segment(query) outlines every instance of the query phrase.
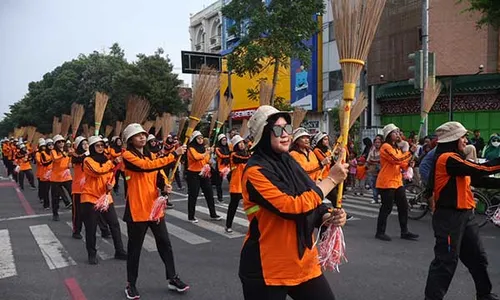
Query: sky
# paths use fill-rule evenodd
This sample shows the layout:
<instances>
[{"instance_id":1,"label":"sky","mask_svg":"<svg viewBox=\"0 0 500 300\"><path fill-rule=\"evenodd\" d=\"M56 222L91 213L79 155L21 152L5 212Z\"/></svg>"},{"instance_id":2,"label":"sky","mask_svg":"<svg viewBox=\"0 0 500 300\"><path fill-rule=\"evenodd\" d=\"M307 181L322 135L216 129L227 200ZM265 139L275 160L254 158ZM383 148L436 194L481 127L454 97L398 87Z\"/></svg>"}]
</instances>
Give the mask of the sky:
<instances>
[{"instance_id":1,"label":"sky","mask_svg":"<svg viewBox=\"0 0 500 300\"><path fill-rule=\"evenodd\" d=\"M49 72L64 62L75 58L81 53L87 54L95 50L106 51L116 41L124 51L128 61L133 61L138 53L151 54L159 47L163 48L174 64L174 72L181 73L181 50L190 50L189 23L190 14L194 14L211 4L214 0L93 0L0 0L0 120L9 109L9 105L21 100L28 90L28 84L33 81L39 81L45 73ZM189 84L192 76L180 74L180 78Z\"/></svg>"}]
</instances>

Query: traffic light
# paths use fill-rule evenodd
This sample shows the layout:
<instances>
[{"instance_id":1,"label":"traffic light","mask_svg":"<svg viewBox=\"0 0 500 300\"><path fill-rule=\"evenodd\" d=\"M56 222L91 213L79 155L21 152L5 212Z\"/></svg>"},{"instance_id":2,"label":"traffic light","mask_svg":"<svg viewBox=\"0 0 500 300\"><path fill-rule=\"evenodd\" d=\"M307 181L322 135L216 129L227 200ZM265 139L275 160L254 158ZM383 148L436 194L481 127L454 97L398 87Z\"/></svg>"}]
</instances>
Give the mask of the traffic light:
<instances>
[{"instance_id":1,"label":"traffic light","mask_svg":"<svg viewBox=\"0 0 500 300\"><path fill-rule=\"evenodd\" d=\"M415 52L408 55L408 58L414 63L408 69L412 76L414 76L409 79L409 83L414 85L415 89L422 90L424 85L423 70L423 52L424 51L420 50Z\"/></svg>"}]
</instances>

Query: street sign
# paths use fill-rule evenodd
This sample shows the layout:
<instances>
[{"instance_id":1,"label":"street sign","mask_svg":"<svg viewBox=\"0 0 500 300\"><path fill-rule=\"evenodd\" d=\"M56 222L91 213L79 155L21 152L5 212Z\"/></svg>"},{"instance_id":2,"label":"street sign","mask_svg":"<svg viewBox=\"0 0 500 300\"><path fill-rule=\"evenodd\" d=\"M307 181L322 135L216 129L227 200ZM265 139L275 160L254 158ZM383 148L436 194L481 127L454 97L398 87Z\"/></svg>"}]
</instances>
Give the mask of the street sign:
<instances>
[{"instance_id":1,"label":"street sign","mask_svg":"<svg viewBox=\"0 0 500 300\"><path fill-rule=\"evenodd\" d=\"M214 53L193 52L189 51L181 51L182 63L182 73L194 74L198 74L202 66L206 65L220 72L222 68L221 65L221 55Z\"/></svg>"}]
</instances>

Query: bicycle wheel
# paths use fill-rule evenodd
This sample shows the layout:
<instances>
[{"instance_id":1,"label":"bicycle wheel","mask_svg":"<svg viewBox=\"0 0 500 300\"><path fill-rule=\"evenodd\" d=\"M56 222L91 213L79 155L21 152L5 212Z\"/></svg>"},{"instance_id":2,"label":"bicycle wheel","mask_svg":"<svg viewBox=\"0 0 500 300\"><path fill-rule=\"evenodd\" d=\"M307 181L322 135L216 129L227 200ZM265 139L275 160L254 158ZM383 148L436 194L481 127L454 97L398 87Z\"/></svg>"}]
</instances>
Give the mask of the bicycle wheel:
<instances>
[{"instance_id":1,"label":"bicycle wheel","mask_svg":"<svg viewBox=\"0 0 500 300\"><path fill-rule=\"evenodd\" d=\"M483 227L489 221L489 217L487 213L490 206L490 201L489 203L488 197L479 191L475 190L477 191L474 191L474 199L476 203L476 207L473 211L479 227Z\"/></svg>"},{"instance_id":2,"label":"bicycle wheel","mask_svg":"<svg viewBox=\"0 0 500 300\"><path fill-rule=\"evenodd\" d=\"M414 184L410 184L406 186L406 194L408 205L408 218L414 220L418 220L422 218L426 215L429 210L429 205L427 200L423 195L423 188L419 185Z\"/></svg>"}]
</instances>

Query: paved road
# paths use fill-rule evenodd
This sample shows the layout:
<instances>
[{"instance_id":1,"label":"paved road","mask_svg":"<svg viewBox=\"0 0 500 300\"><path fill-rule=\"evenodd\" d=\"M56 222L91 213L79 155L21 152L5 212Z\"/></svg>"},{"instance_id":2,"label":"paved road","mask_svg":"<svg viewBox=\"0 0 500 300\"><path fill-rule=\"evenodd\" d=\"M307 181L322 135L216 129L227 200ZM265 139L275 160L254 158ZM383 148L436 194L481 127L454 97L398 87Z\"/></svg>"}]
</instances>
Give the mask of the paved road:
<instances>
[{"instance_id":1,"label":"paved road","mask_svg":"<svg viewBox=\"0 0 500 300\"><path fill-rule=\"evenodd\" d=\"M0 178L0 290L4 299L125 299L123 291L126 283L126 263L112 259L114 251L110 241L98 238L100 264L94 267L86 263L87 255L82 241L72 239L69 225L71 221L70 211L62 208L61 222L53 222L49 213L38 203L35 191L18 192L11 181ZM428 266L432 258L433 237L429 217L416 221L410 221L410 229L422 235L419 242L399 240L397 217L391 216L388 227L388 234L396 238L390 243L380 241L373 238L378 206L369 204L370 198L348 196L344 205L356 218L345 227L345 232L349 262L340 268L341 272L325 274L338 299L348 300L371 299L422 299ZM171 197L176 207L167 213L167 221L173 245L177 269L182 279L191 285L189 292L183 296L167 291L163 267L150 234L143 248L138 286L143 299L242 299L240 283L237 274L240 250L247 222L243 212L239 210L233 228L236 232L232 235L224 234L224 221L210 222L204 201L200 197L197 217L202 221L196 225L187 221L187 195L182 191L178 191ZM482 230L483 240L490 259L490 273L496 290L500 292L500 230L489 225ZM447 299L461 300L475 299L473 282L465 268L460 266L452 283ZM227 213L228 196L224 203L216 205L220 215ZM115 197L119 215L123 214L123 198ZM127 242L126 231L122 229L123 241Z\"/></svg>"}]
</instances>

